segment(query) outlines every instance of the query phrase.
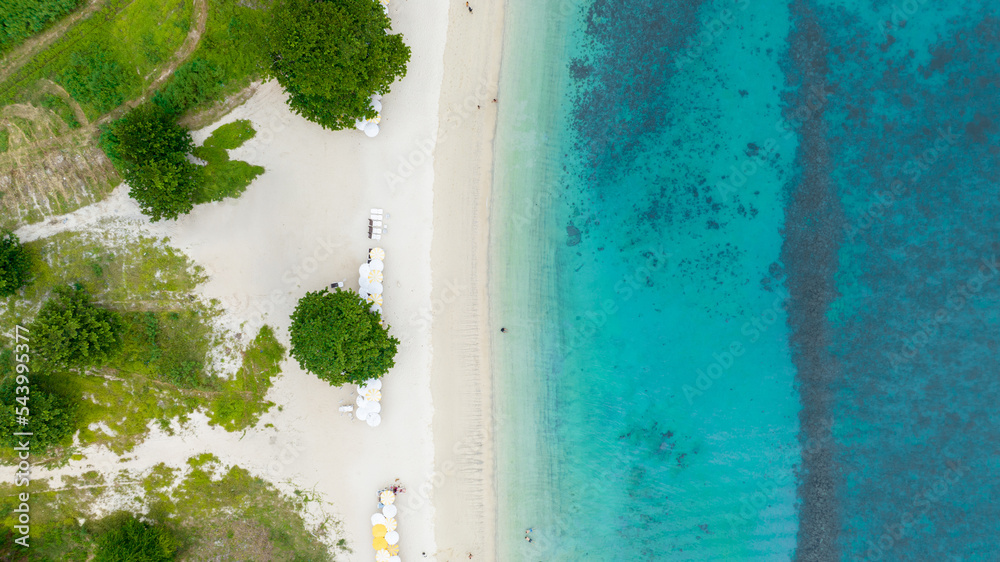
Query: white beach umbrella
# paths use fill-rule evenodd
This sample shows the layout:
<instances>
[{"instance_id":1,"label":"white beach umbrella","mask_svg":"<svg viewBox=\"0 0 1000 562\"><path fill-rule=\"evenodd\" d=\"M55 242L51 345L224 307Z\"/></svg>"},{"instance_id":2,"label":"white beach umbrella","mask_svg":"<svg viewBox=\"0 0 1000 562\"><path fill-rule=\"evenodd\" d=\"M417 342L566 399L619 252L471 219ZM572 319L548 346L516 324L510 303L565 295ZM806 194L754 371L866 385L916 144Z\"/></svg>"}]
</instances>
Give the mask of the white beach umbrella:
<instances>
[{"instance_id":1,"label":"white beach umbrella","mask_svg":"<svg viewBox=\"0 0 1000 562\"><path fill-rule=\"evenodd\" d=\"M356 403L359 408L363 408L367 406L369 401L365 399L365 397L359 394L359 395L356 400Z\"/></svg>"},{"instance_id":2,"label":"white beach umbrella","mask_svg":"<svg viewBox=\"0 0 1000 562\"><path fill-rule=\"evenodd\" d=\"M378 282L383 282L383 275L381 270L371 270L366 277L369 283Z\"/></svg>"},{"instance_id":3,"label":"white beach umbrella","mask_svg":"<svg viewBox=\"0 0 1000 562\"><path fill-rule=\"evenodd\" d=\"M355 126L358 130L363 131L367 122L367 120L356 120Z\"/></svg>"},{"instance_id":4,"label":"white beach umbrella","mask_svg":"<svg viewBox=\"0 0 1000 562\"><path fill-rule=\"evenodd\" d=\"M369 413L381 413L381 406L380 402L376 401L368 401L368 402L365 408Z\"/></svg>"},{"instance_id":5,"label":"white beach umbrella","mask_svg":"<svg viewBox=\"0 0 1000 562\"><path fill-rule=\"evenodd\" d=\"M372 138L378 135L379 131L379 126L375 123L370 122L364 127L364 132L368 138Z\"/></svg>"},{"instance_id":6,"label":"white beach umbrella","mask_svg":"<svg viewBox=\"0 0 1000 562\"><path fill-rule=\"evenodd\" d=\"M399 536L398 532L394 531L390 531L385 534L385 539L388 544L393 545L397 544L399 540Z\"/></svg>"},{"instance_id":7,"label":"white beach umbrella","mask_svg":"<svg viewBox=\"0 0 1000 562\"><path fill-rule=\"evenodd\" d=\"M371 516L371 522L373 527L376 525L384 525L388 518L381 513L377 512Z\"/></svg>"},{"instance_id":8,"label":"white beach umbrella","mask_svg":"<svg viewBox=\"0 0 1000 562\"><path fill-rule=\"evenodd\" d=\"M384 264L383 260L378 258L374 258L368 263L370 270L375 271L384 271Z\"/></svg>"},{"instance_id":9,"label":"white beach umbrella","mask_svg":"<svg viewBox=\"0 0 1000 562\"><path fill-rule=\"evenodd\" d=\"M380 112L382 108L382 105L380 101L376 99L373 99L371 103L372 107L376 112Z\"/></svg>"},{"instance_id":10,"label":"white beach umbrella","mask_svg":"<svg viewBox=\"0 0 1000 562\"><path fill-rule=\"evenodd\" d=\"M365 382L366 387L374 388L378 390L382 390L382 381L379 379L372 379Z\"/></svg>"},{"instance_id":11,"label":"white beach umbrella","mask_svg":"<svg viewBox=\"0 0 1000 562\"><path fill-rule=\"evenodd\" d=\"M367 388L364 392L364 397L367 401L372 402L379 402L382 397L380 390L372 388Z\"/></svg>"},{"instance_id":12,"label":"white beach umbrella","mask_svg":"<svg viewBox=\"0 0 1000 562\"><path fill-rule=\"evenodd\" d=\"M366 291L370 294L383 294L383 287L381 282L371 282L373 283L368 283L366 287Z\"/></svg>"},{"instance_id":13,"label":"white beach umbrella","mask_svg":"<svg viewBox=\"0 0 1000 562\"><path fill-rule=\"evenodd\" d=\"M385 524L387 531L395 531L397 527L397 523L395 519L395 518L387 516L387 520Z\"/></svg>"},{"instance_id":14,"label":"white beach umbrella","mask_svg":"<svg viewBox=\"0 0 1000 562\"><path fill-rule=\"evenodd\" d=\"M359 288L358 295L363 299L367 299L369 295L369 293L363 288Z\"/></svg>"},{"instance_id":15,"label":"white beach umbrella","mask_svg":"<svg viewBox=\"0 0 1000 562\"><path fill-rule=\"evenodd\" d=\"M376 427L380 425L381 419L380 414L376 413L370 413L366 419L366 423L371 427Z\"/></svg>"},{"instance_id":16,"label":"white beach umbrella","mask_svg":"<svg viewBox=\"0 0 1000 562\"><path fill-rule=\"evenodd\" d=\"M394 518L397 513L397 507L394 505L387 505L383 508L382 513L388 518Z\"/></svg>"},{"instance_id":17,"label":"white beach umbrella","mask_svg":"<svg viewBox=\"0 0 1000 562\"><path fill-rule=\"evenodd\" d=\"M375 557L375 562L387 562L390 560L391 556L388 550L383 549L377 551Z\"/></svg>"},{"instance_id":18,"label":"white beach umbrella","mask_svg":"<svg viewBox=\"0 0 1000 562\"><path fill-rule=\"evenodd\" d=\"M385 251L381 247L377 247L370 250L369 254L369 258L373 260L384 260L385 256Z\"/></svg>"},{"instance_id":19,"label":"white beach umbrella","mask_svg":"<svg viewBox=\"0 0 1000 562\"><path fill-rule=\"evenodd\" d=\"M381 314L383 310L381 305L376 304L372 304L372 305L369 310L374 313L378 313Z\"/></svg>"},{"instance_id":20,"label":"white beach umbrella","mask_svg":"<svg viewBox=\"0 0 1000 562\"><path fill-rule=\"evenodd\" d=\"M383 490L380 495L380 502L385 505L390 505L394 503L395 499L395 493L390 490Z\"/></svg>"},{"instance_id":21,"label":"white beach umbrella","mask_svg":"<svg viewBox=\"0 0 1000 562\"><path fill-rule=\"evenodd\" d=\"M371 413L363 408L358 408L354 413L356 419L360 421L366 421L367 416Z\"/></svg>"},{"instance_id":22,"label":"white beach umbrella","mask_svg":"<svg viewBox=\"0 0 1000 562\"><path fill-rule=\"evenodd\" d=\"M362 263L359 267L359 278L364 278L368 275L371 270L369 263Z\"/></svg>"}]
</instances>

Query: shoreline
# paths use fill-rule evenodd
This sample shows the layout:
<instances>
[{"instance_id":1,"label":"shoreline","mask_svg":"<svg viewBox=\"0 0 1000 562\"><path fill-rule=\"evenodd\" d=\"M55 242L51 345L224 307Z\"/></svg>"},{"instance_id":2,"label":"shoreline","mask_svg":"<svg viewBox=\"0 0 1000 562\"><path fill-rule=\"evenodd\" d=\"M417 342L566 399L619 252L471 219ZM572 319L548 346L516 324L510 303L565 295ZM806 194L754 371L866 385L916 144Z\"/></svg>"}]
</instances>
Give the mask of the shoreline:
<instances>
[{"instance_id":1,"label":"shoreline","mask_svg":"<svg viewBox=\"0 0 1000 562\"><path fill-rule=\"evenodd\" d=\"M476 560L497 560L497 507L493 426L492 332L489 303L489 273L490 205L492 198L494 152L499 96L497 92L503 43L505 1L474 7L472 14L458 2L450 7L439 108L438 143L434 152L434 231L431 249L431 276L432 348L431 389L434 402L434 490L436 558L447 559L472 554Z\"/></svg>"}]
</instances>

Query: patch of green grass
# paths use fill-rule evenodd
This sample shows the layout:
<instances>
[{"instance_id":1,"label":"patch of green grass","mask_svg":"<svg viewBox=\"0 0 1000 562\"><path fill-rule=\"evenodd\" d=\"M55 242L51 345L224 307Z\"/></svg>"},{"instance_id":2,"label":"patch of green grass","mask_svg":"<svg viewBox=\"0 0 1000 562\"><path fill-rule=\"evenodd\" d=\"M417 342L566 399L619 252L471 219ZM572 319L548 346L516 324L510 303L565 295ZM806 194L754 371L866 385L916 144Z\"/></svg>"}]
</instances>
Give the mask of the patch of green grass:
<instances>
[{"instance_id":1,"label":"patch of green grass","mask_svg":"<svg viewBox=\"0 0 1000 562\"><path fill-rule=\"evenodd\" d=\"M192 0L109 0L102 8L67 31L61 38L39 54L0 84L0 105L15 102L37 79L48 78L60 82L71 92L75 89L90 100L77 99L91 120L100 115L115 98L135 98L154 78L156 67L171 56L182 43L190 27L193 5Z\"/></svg>"},{"instance_id":2,"label":"patch of green grass","mask_svg":"<svg viewBox=\"0 0 1000 562\"><path fill-rule=\"evenodd\" d=\"M83 0L4 0L0 5L0 21L3 25L0 29L0 53L6 53L30 37L42 31L83 4Z\"/></svg>"},{"instance_id":3,"label":"patch of green grass","mask_svg":"<svg viewBox=\"0 0 1000 562\"><path fill-rule=\"evenodd\" d=\"M81 125L72 108L67 101L60 96L49 93L44 93L39 100L39 105L52 111L64 121L70 129L78 129Z\"/></svg>"},{"instance_id":4,"label":"patch of green grass","mask_svg":"<svg viewBox=\"0 0 1000 562\"><path fill-rule=\"evenodd\" d=\"M220 396L213 400L209 414L211 424L221 426L229 431L237 431L255 425L262 414L271 408L274 404L263 399L272 384L272 379L280 373L280 363L284 359L286 350L276 339L273 329L269 325L264 325L244 355L243 364L233 379L223 383Z\"/></svg>"},{"instance_id":5,"label":"patch of green grass","mask_svg":"<svg viewBox=\"0 0 1000 562\"><path fill-rule=\"evenodd\" d=\"M97 304L121 311L128 326L122 351L101 368L84 375L73 372L55 372L48 375L53 390L78 402L82 430L78 434L80 445L102 443L117 452L128 451L148 433L148 422L156 420L165 428L173 418L183 421L188 413L211 402L224 381L206 372L207 355L215 341L209 323L215 311L187 295L205 278L183 254L159 240L147 238L116 240L107 235L64 233L26 245L34 257L32 273L35 280L23 293L0 300L0 334L11 334L16 324L27 325L55 287L78 282L92 293ZM75 452L66 449L53 452L50 461L59 462ZM86 427L101 422L111 430L111 434ZM0 461L12 462L11 451L0 451Z\"/></svg>"},{"instance_id":6,"label":"patch of green grass","mask_svg":"<svg viewBox=\"0 0 1000 562\"><path fill-rule=\"evenodd\" d=\"M2 127L0 130L0 153L7 152L9 149L9 143L10 133L6 127Z\"/></svg>"},{"instance_id":7,"label":"patch of green grass","mask_svg":"<svg viewBox=\"0 0 1000 562\"><path fill-rule=\"evenodd\" d=\"M179 114L205 109L217 100L240 90L260 75L262 64L261 56L264 32L267 22L267 11L261 5L255 6L241 0L211 0L209 4L209 11L205 31L197 48L188 61L177 69L171 78L152 100L169 111Z\"/></svg>"},{"instance_id":8,"label":"patch of green grass","mask_svg":"<svg viewBox=\"0 0 1000 562\"><path fill-rule=\"evenodd\" d=\"M242 161L230 160L227 150L236 148L255 136L255 131L248 120L240 120L218 127L203 145L194 149L192 154L208 163L201 169L202 177L201 185L196 195L196 204L222 200L229 197L238 197L254 179L265 171L263 167L250 164Z\"/></svg>"},{"instance_id":9,"label":"patch of green grass","mask_svg":"<svg viewBox=\"0 0 1000 562\"><path fill-rule=\"evenodd\" d=\"M337 532L337 523L329 519L313 532L306 526L302 514L309 499L301 495L285 496L269 483L236 466L224 466L212 454L189 458L186 477L179 469L160 464L141 476L123 472L107 480L94 471L79 477L64 477L62 489L54 490L46 480L33 479L28 488L18 488L9 483L0 484L0 509L5 515L0 530L12 530L15 523L13 509L18 505L17 492L29 492L31 496L31 548L27 550L28 560L87 560L95 551L97 537L107 526L109 515L98 519L93 506L113 498L130 498L123 503L127 512L148 514L143 518L163 525L180 541L179 560L272 560L327 561L332 557L320 538Z\"/></svg>"},{"instance_id":10,"label":"patch of green grass","mask_svg":"<svg viewBox=\"0 0 1000 562\"><path fill-rule=\"evenodd\" d=\"M250 121L246 119L241 119L221 126L216 129L205 142L203 146L210 147L217 147L223 149L229 150L237 148L255 136L256 132Z\"/></svg>"}]
</instances>

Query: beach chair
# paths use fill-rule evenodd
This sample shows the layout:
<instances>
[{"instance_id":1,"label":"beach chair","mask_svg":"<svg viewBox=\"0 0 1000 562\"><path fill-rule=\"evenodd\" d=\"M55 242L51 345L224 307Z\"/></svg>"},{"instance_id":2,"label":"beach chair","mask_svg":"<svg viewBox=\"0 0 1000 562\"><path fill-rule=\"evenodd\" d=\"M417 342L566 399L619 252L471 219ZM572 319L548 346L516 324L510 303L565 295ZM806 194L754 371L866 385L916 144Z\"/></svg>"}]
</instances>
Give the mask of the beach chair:
<instances>
[{"instance_id":1,"label":"beach chair","mask_svg":"<svg viewBox=\"0 0 1000 562\"><path fill-rule=\"evenodd\" d=\"M353 412L353 406L349 405L345 405L338 408L339 412Z\"/></svg>"},{"instance_id":2,"label":"beach chair","mask_svg":"<svg viewBox=\"0 0 1000 562\"><path fill-rule=\"evenodd\" d=\"M372 234L374 235L370 235L370 239L378 241L381 239L381 235L379 234Z\"/></svg>"},{"instance_id":3,"label":"beach chair","mask_svg":"<svg viewBox=\"0 0 1000 562\"><path fill-rule=\"evenodd\" d=\"M377 220L379 221L383 220L383 216L379 214L374 214L370 215L370 220L375 221L373 220Z\"/></svg>"},{"instance_id":4,"label":"beach chair","mask_svg":"<svg viewBox=\"0 0 1000 562\"><path fill-rule=\"evenodd\" d=\"M382 221L375 220L371 220L369 221L370 227L382 227L383 225Z\"/></svg>"},{"instance_id":5,"label":"beach chair","mask_svg":"<svg viewBox=\"0 0 1000 562\"><path fill-rule=\"evenodd\" d=\"M383 214L383 210L381 209L372 208L370 211L372 215L379 215Z\"/></svg>"}]
</instances>

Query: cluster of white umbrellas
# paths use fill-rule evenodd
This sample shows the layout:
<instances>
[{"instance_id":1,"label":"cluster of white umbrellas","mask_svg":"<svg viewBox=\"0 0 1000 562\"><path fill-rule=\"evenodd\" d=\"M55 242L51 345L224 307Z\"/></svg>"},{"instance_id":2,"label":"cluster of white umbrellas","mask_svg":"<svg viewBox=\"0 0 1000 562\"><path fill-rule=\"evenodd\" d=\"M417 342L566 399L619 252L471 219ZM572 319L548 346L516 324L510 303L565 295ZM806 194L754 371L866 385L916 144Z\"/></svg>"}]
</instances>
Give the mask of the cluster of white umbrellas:
<instances>
[{"instance_id":1,"label":"cluster of white umbrellas","mask_svg":"<svg viewBox=\"0 0 1000 562\"><path fill-rule=\"evenodd\" d=\"M395 498L395 493L387 489L380 493L379 500L383 507L380 512L373 514L371 518L373 539L373 547L376 551L375 558L376 562L400 562L398 541L400 536L396 530L397 524L395 517L398 511L394 504Z\"/></svg>"},{"instance_id":2,"label":"cluster of white umbrellas","mask_svg":"<svg viewBox=\"0 0 1000 562\"><path fill-rule=\"evenodd\" d=\"M381 248L374 248L370 250L368 262L363 264L359 267L359 295L371 304L370 311L382 313L383 295L382 297L383 287L382 283L383 277L385 251Z\"/></svg>"},{"instance_id":3,"label":"cluster of white umbrellas","mask_svg":"<svg viewBox=\"0 0 1000 562\"><path fill-rule=\"evenodd\" d=\"M381 421L381 405L380 403L382 396L381 392L382 384L379 379L375 379L366 382L364 385L358 386L358 396L356 402L358 407L356 413L357 419L364 421L371 427L377 427Z\"/></svg>"},{"instance_id":4,"label":"cluster of white umbrellas","mask_svg":"<svg viewBox=\"0 0 1000 562\"><path fill-rule=\"evenodd\" d=\"M378 135L379 131L379 125L381 118L381 113L382 105L380 101L382 95L378 94L373 94L371 98L371 106L377 113L374 118L363 120L357 120L355 125L357 129L362 131L369 137L374 137ZM387 10L387 2L384 5Z\"/></svg>"}]
</instances>

